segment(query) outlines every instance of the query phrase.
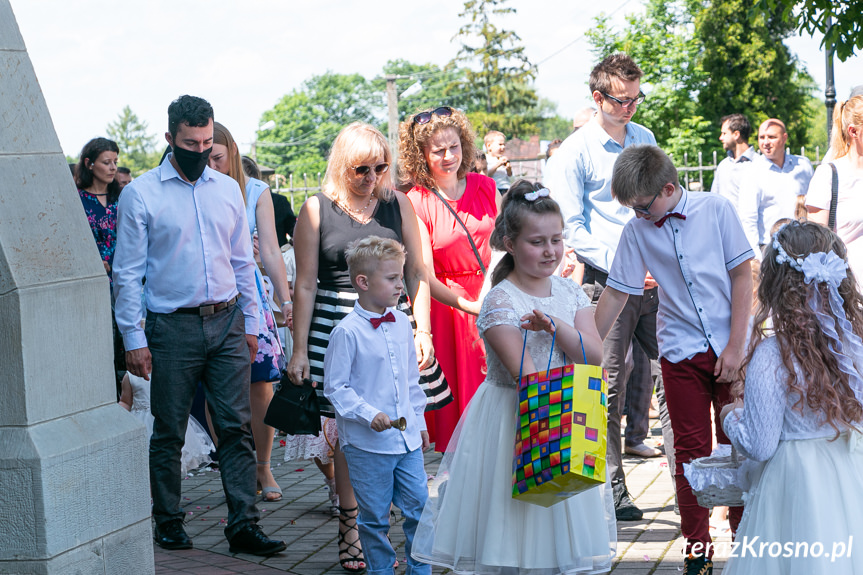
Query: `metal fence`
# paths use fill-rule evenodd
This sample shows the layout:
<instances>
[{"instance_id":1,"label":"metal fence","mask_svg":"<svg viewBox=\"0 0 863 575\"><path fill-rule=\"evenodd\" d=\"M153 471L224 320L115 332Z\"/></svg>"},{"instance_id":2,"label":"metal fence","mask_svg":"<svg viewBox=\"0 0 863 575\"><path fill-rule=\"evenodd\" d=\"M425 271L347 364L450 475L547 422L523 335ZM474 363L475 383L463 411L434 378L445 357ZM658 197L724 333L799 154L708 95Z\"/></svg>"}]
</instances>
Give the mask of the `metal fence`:
<instances>
[{"instance_id":1,"label":"metal fence","mask_svg":"<svg viewBox=\"0 0 863 575\"><path fill-rule=\"evenodd\" d=\"M271 177L270 183L272 191L286 196L290 201L295 212L310 196L322 190L322 173L308 174L283 176L278 174ZM671 156L677 166L681 182L688 190L697 191L710 188L705 185L705 176L712 182L713 174L721 159L715 150L709 158L712 162L705 164L703 154L699 152L697 158L697 163L692 164L688 154L684 154L681 162ZM513 179L527 179L534 182L541 181L545 163L545 158L516 158L510 160L513 167ZM820 164L822 157L819 146L815 148L815 155L807 155L805 147L800 149L800 155L808 157L815 167ZM790 154L790 149L785 151Z\"/></svg>"},{"instance_id":2,"label":"metal fence","mask_svg":"<svg viewBox=\"0 0 863 575\"><path fill-rule=\"evenodd\" d=\"M276 174L270 177L271 191L277 193L284 195L288 198L295 213L310 196L315 194L322 190L322 182L323 174L319 173L311 175L303 173L301 177L291 174L286 177L280 174Z\"/></svg>"},{"instance_id":3,"label":"metal fence","mask_svg":"<svg viewBox=\"0 0 863 575\"><path fill-rule=\"evenodd\" d=\"M712 154L712 163L705 165L704 161L703 154L699 151L696 165L690 165L690 159L688 154L684 154L682 163L678 163L676 159L672 156L672 160L674 160L680 174L681 183L689 190L696 191L710 189L704 185L705 179L705 174L707 174L712 182L713 174L722 158L719 158L715 150ZM807 155L805 147L801 147L799 155L809 158L813 165L816 166L821 163L822 156L820 152L820 146L816 146L814 156ZM786 153L791 153L791 150L786 149Z\"/></svg>"}]
</instances>

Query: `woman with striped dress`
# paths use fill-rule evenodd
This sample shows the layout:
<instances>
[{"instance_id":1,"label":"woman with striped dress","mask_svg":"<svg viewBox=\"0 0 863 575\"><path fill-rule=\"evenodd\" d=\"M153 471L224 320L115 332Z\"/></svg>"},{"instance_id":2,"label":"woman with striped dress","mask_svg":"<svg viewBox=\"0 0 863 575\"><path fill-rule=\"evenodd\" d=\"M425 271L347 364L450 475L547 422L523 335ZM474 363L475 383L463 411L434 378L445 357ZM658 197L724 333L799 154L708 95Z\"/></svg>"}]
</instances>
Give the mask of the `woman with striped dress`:
<instances>
[{"instance_id":1,"label":"woman with striped dress","mask_svg":"<svg viewBox=\"0 0 863 575\"><path fill-rule=\"evenodd\" d=\"M337 137L331 150L323 191L310 198L300 210L294 235L297 272L294 296L294 337L293 352L287 374L298 386L308 377L316 383L323 415L334 417L333 407L323 396L323 361L331 329L354 308L356 294L350 283L344 252L352 241L371 235L394 239L404 244L407 250L404 278L416 320L415 343L421 370L429 368L434 360L429 317L430 297L416 217L410 202L403 193L393 190L389 170L391 159L387 139L370 125L357 122L346 126ZM339 562L348 572L363 572L365 565L356 528L357 506L344 457L336 445L334 460L337 492L340 506L339 523ZM442 389L427 389L427 396L449 396L444 382Z\"/></svg>"}]
</instances>

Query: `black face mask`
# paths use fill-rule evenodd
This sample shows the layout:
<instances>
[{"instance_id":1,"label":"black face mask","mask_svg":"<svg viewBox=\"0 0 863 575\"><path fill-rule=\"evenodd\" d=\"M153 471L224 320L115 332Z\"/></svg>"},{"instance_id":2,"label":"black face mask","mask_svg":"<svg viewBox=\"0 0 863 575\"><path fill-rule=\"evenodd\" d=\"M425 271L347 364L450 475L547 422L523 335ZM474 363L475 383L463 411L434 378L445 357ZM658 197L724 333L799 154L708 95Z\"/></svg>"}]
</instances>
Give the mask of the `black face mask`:
<instances>
[{"instance_id":1,"label":"black face mask","mask_svg":"<svg viewBox=\"0 0 863 575\"><path fill-rule=\"evenodd\" d=\"M201 152L195 152L181 148L177 146L172 146L173 156L183 175L191 182L196 181L202 174L208 163L208 159L212 151L212 147Z\"/></svg>"}]
</instances>

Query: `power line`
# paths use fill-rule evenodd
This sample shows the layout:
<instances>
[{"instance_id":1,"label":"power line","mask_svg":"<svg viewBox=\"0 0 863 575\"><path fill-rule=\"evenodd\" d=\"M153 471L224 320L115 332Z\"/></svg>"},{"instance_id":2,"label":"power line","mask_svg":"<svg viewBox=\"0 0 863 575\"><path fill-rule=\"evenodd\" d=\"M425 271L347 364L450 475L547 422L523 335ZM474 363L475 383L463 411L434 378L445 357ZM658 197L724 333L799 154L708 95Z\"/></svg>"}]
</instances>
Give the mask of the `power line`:
<instances>
[{"instance_id":1,"label":"power line","mask_svg":"<svg viewBox=\"0 0 863 575\"><path fill-rule=\"evenodd\" d=\"M564 46L538 62L534 66L538 68L542 64L546 62L550 59L556 56L562 52L586 37L586 33L582 33L577 37L573 40ZM624 7L632 1L630 0L626 0L620 6L607 15L610 17L617 13Z\"/></svg>"}]
</instances>

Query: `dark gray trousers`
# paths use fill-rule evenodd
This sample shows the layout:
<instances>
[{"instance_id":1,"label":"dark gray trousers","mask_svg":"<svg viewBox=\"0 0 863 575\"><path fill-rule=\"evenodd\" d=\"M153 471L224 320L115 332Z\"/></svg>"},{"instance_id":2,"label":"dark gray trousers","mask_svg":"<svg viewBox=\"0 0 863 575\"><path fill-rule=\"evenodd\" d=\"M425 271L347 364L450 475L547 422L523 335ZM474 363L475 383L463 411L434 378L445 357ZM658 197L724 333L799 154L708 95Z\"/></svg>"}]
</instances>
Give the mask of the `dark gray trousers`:
<instances>
[{"instance_id":1,"label":"dark gray trousers","mask_svg":"<svg viewBox=\"0 0 863 575\"><path fill-rule=\"evenodd\" d=\"M151 395L151 409L155 419L150 445L150 476L154 518L157 525L185 517L180 505L181 489L180 458L190 411L198 382L202 380L219 442L219 461L222 482L228 505L228 520L225 532L229 539L248 521L256 522L260 516L255 506L255 460L252 448L250 421L251 417L249 391L251 362L245 335L244 317L238 305L204 317L188 314L162 314L148 311L145 332L152 358Z\"/></svg>"},{"instance_id":2,"label":"dark gray trousers","mask_svg":"<svg viewBox=\"0 0 863 575\"><path fill-rule=\"evenodd\" d=\"M650 403L654 387L654 381L661 378L661 369L657 360L649 358L642 348L637 339L633 339L631 346L631 370L627 381L625 405L623 413L627 418L626 428L624 432L625 446L636 446L644 442L649 432L649 415ZM654 364L658 373L654 373Z\"/></svg>"},{"instance_id":3,"label":"dark gray trousers","mask_svg":"<svg viewBox=\"0 0 863 575\"><path fill-rule=\"evenodd\" d=\"M622 467L621 418L627 395L627 381L629 377L626 360L633 340L637 341L646 355L651 358L658 358L658 346L656 336L656 314L658 307L658 288L646 290L642 296L630 295L625 306L603 343L603 365L608 375L607 471L611 485L625 484L625 475ZM582 287L595 306L607 281L607 274L586 264ZM640 397L649 396L654 385L650 377L639 377L638 384L645 387L634 394ZM671 426L666 413L663 421L663 431ZM666 412L663 393L660 412ZM664 442L667 449L674 444Z\"/></svg>"}]
</instances>

